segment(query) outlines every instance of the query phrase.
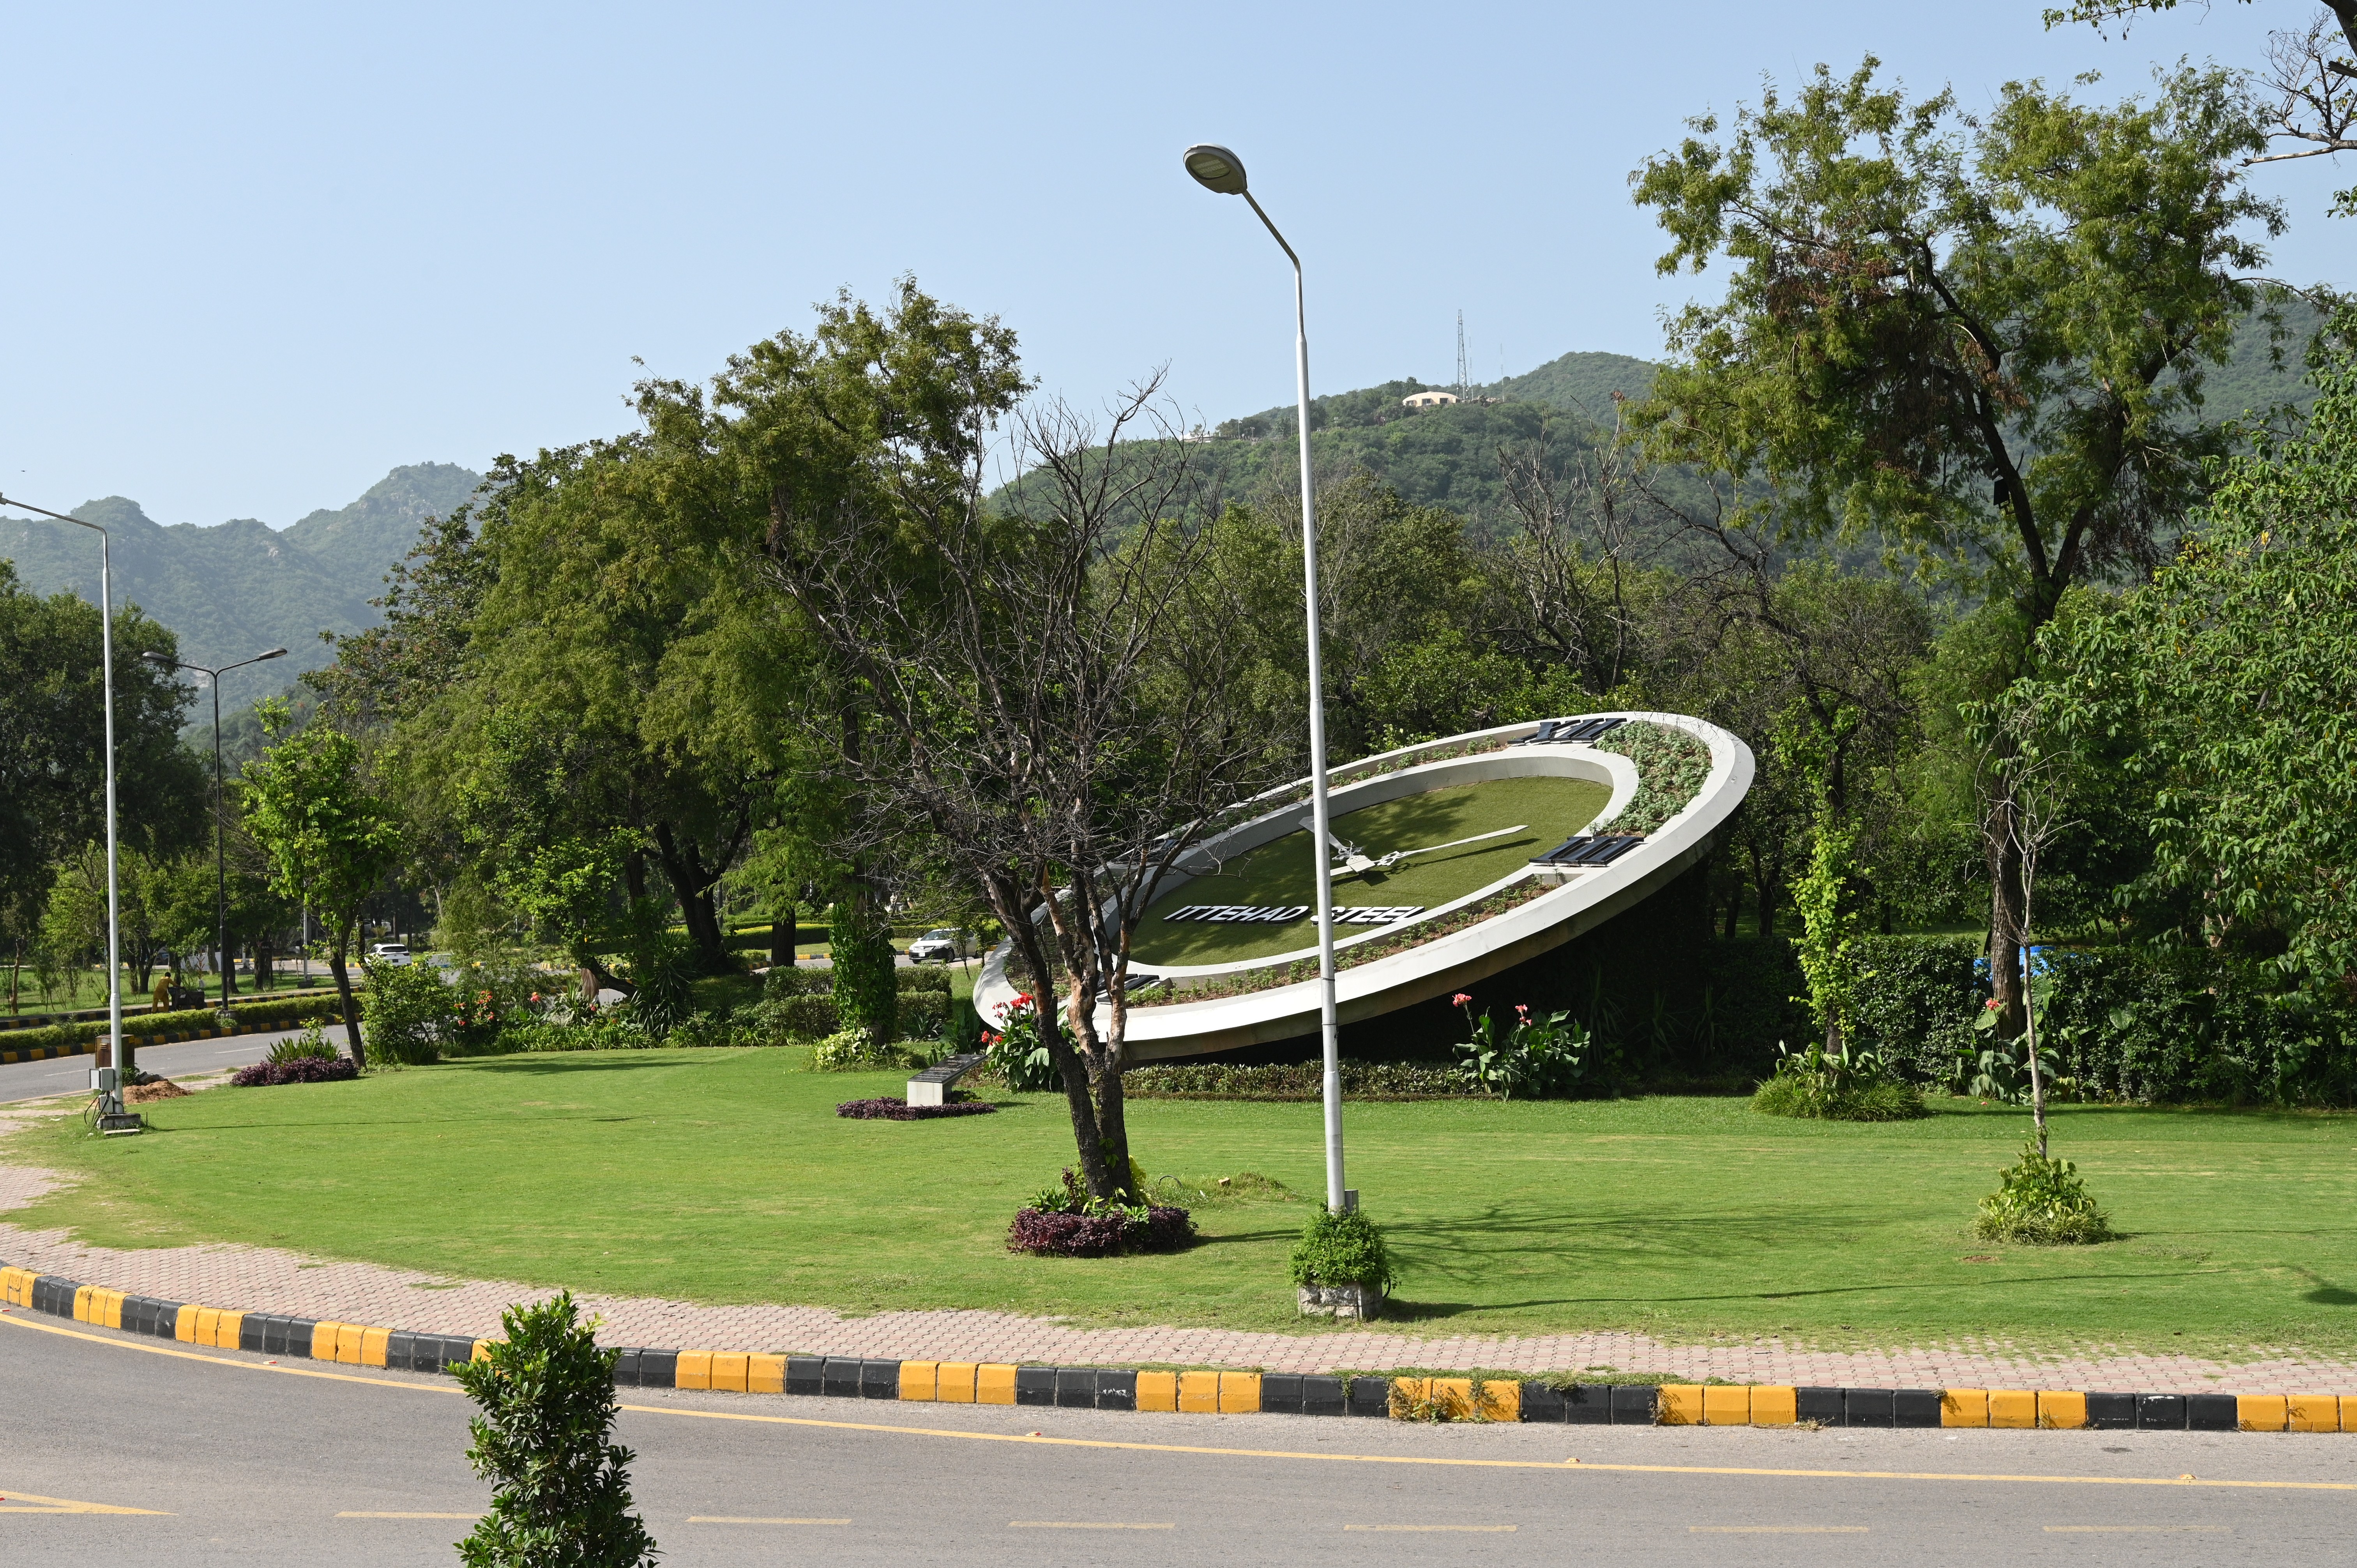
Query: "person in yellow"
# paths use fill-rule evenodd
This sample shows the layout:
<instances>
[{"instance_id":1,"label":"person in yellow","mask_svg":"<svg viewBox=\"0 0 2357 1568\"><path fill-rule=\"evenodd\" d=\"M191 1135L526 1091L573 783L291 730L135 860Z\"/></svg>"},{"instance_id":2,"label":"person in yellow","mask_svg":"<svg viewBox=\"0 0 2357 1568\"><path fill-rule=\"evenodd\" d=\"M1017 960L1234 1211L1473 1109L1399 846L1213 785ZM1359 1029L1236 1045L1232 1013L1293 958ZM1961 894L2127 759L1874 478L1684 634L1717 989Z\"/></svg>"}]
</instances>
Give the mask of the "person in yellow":
<instances>
[{"instance_id":1,"label":"person in yellow","mask_svg":"<svg viewBox=\"0 0 2357 1568\"><path fill-rule=\"evenodd\" d=\"M151 1012L161 1012L168 1010L170 1003L171 974L167 969L157 973L151 1000Z\"/></svg>"}]
</instances>

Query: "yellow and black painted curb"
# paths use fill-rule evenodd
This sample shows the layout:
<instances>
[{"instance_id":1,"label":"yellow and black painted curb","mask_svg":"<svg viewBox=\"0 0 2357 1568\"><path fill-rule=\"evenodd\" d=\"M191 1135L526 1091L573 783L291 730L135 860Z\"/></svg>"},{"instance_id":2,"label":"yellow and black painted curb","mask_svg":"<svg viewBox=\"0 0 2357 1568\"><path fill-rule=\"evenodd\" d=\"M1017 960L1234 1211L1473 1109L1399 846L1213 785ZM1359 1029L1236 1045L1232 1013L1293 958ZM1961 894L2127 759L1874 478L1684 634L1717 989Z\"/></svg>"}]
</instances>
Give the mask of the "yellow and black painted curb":
<instances>
[{"instance_id":1,"label":"yellow and black painted curb","mask_svg":"<svg viewBox=\"0 0 2357 1568\"><path fill-rule=\"evenodd\" d=\"M1441 1377L1344 1377L1217 1370L1155 1370L627 1348L617 1352L616 1380L620 1386L982 1404L1209 1413L1265 1413L1587 1424L2240 1431L2357 1433L2357 1395L2167 1393L1953 1389L1928 1390L1698 1384L1593 1385ZM182 1343L375 1368L435 1372L487 1357L492 1339L429 1334L165 1301L0 1265L0 1304Z\"/></svg>"},{"instance_id":2,"label":"yellow and black painted curb","mask_svg":"<svg viewBox=\"0 0 2357 1568\"><path fill-rule=\"evenodd\" d=\"M330 1015L300 1016L289 1022L273 1022L230 1029L218 1028L160 1034L141 1035L125 1032L125 1045L133 1050L216 1038L224 1038L273 1032L309 1022L317 1015L326 1021L339 1021ZM107 1037L102 1035L75 1045L15 1048L0 1046L0 1066L89 1055Z\"/></svg>"}]
</instances>

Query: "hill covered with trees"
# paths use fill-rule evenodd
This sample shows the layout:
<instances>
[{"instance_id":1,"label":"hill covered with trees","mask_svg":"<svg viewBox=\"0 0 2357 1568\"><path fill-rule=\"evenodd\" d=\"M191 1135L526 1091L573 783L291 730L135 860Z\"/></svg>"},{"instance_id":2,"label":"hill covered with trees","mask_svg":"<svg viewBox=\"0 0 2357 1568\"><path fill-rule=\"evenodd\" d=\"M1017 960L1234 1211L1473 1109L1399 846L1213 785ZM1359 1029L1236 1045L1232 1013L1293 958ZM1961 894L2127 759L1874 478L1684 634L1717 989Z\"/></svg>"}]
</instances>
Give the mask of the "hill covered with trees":
<instances>
[{"instance_id":1,"label":"hill covered with trees","mask_svg":"<svg viewBox=\"0 0 2357 1568\"><path fill-rule=\"evenodd\" d=\"M74 514L111 530L117 607L134 604L177 635L181 658L208 666L248 658L273 646L285 646L290 657L227 677L222 693L225 714L283 689L294 676L330 662L333 653L319 633L361 630L378 618L369 601L380 593L384 574L414 544L423 519L449 512L471 493L481 476L457 465L429 463L396 467L357 499L340 509L315 510L285 530L248 518L211 525L156 523L134 499L117 496L85 502ZM70 590L96 604L101 584L98 542L86 532L51 521L0 517L0 558L11 559L25 587L42 596Z\"/></svg>"}]
</instances>

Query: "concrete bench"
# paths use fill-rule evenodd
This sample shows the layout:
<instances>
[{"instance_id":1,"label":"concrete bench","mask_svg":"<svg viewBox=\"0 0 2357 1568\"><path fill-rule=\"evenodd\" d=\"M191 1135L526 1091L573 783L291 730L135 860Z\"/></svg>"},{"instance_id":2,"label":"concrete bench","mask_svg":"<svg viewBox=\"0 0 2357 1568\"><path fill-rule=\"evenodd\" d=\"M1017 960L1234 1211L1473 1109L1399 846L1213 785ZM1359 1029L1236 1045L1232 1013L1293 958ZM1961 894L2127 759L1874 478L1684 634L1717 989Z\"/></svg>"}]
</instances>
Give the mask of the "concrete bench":
<instances>
[{"instance_id":1,"label":"concrete bench","mask_svg":"<svg viewBox=\"0 0 2357 1568\"><path fill-rule=\"evenodd\" d=\"M939 1106L947 1103L948 1091L957 1080L985 1059L981 1052L952 1056L912 1077L908 1082L906 1103L911 1106Z\"/></svg>"}]
</instances>

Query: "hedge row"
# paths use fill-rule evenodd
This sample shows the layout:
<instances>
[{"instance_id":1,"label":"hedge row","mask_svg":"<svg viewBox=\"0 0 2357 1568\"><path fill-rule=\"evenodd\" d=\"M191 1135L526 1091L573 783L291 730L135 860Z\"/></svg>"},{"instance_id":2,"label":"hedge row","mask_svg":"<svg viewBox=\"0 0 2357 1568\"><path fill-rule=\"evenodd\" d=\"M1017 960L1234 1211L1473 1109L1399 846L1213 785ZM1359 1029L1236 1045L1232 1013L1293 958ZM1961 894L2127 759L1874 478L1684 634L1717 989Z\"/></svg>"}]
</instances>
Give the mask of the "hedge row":
<instances>
[{"instance_id":1,"label":"hedge row","mask_svg":"<svg viewBox=\"0 0 2357 1568\"><path fill-rule=\"evenodd\" d=\"M290 1002L261 999L232 1004L231 1014L239 1026L248 1030L285 1027L314 1018L338 1017L338 999L328 995ZM215 1009L191 1009L157 1013L125 1011L124 1020L125 1036L190 1033L221 1026ZM106 1036L110 1026L103 1020L64 1024L9 1032L5 1038L9 1049L79 1046Z\"/></svg>"},{"instance_id":2,"label":"hedge row","mask_svg":"<svg viewBox=\"0 0 2357 1568\"><path fill-rule=\"evenodd\" d=\"M2279 991L2266 972L2207 950L2114 946L2045 950L2040 956L2053 980L2040 1033L2085 1097L2132 1102L2357 1104L2357 1021L2298 993ZM1859 1036L1895 1059L1916 1082L1960 1087L1980 1050L1996 1042L1972 1026L1988 997L1981 944L1972 937L1871 938L1860 943Z\"/></svg>"},{"instance_id":3,"label":"hedge row","mask_svg":"<svg viewBox=\"0 0 2357 1568\"><path fill-rule=\"evenodd\" d=\"M791 1040L818 1040L833 1035L841 1028L836 1004L831 994L800 994L766 1002L760 1005L767 1022ZM941 1036L951 1012L951 1000L944 991L905 992L899 996L898 1010L900 1036L911 1039Z\"/></svg>"},{"instance_id":4,"label":"hedge row","mask_svg":"<svg viewBox=\"0 0 2357 1568\"><path fill-rule=\"evenodd\" d=\"M807 996L831 996L834 984L834 971L809 966L775 966L765 972L764 997L772 1000ZM898 991L903 997L922 993L949 994L952 985L949 968L909 966L894 970Z\"/></svg>"}]
</instances>

